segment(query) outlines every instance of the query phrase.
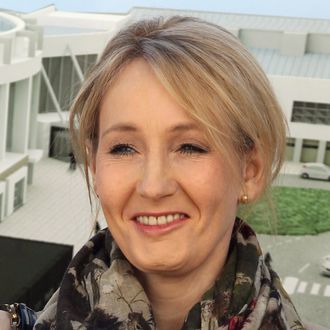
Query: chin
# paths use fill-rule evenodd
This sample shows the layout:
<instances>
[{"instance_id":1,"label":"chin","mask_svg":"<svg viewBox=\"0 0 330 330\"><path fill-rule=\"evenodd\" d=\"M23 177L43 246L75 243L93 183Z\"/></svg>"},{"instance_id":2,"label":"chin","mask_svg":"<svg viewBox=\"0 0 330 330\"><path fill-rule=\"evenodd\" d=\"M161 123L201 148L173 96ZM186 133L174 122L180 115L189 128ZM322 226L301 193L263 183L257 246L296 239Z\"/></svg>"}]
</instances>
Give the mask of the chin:
<instances>
[{"instance_id":1,"label":"chin","mask_svg":"<svg viewBox=\"0 0 330 330\"><path fill-rule=\"evenodd\" d=\"M142 272L147 273L164 273L162 274L171 273L179 273L183 271L189 263L182 258L178 257L177 255L174 257L168 256L166 257L164 256L160 258L158 254L158 257L145 259L147 258L140 259L138 258L131 263Z\"/></svg>"}]
</instances>

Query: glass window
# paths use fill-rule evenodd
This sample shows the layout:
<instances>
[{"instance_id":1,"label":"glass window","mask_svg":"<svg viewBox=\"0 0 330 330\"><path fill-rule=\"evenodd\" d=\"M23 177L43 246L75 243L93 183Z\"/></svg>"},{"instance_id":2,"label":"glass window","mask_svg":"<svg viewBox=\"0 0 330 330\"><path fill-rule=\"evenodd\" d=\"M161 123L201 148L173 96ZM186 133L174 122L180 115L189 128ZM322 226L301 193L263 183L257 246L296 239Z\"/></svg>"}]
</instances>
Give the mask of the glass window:
<instances>
[{"instance_id":1,"label":"glass window","mask_svg":"<svg viewBox=\"0 0 330 330\"><path fill-rule=\"evenodd\" d=\"M23 196L24 182L24 178L20 180L15 184L14 197L14 210L16 210L23 205Z\"/></svg>"},{"instance_id":2,"label":"glass window","mask_svg":"<svg viewBox=\"0 0 330 330\"><path fill-rule=\"evenodd\" d=\"M51 140L49 152L49 157L51 157L62 161L69 162L70 160L70 154L72 150L72 147L70 142L70 138L69 134L68 129L62 127L52 126L51 129Z\"/></svg>"},{"instance_id":3,"label":"glass window","mask_svg":"<svg viewBox=\"0 0 330 330\"><path fill-rule=\"evenodd\" d=\"M330 165L330 142L327 142L326 149L325 157L324 162L326 165Z\"/></svg>"},{"instance_id":4,"label":"glass window","mask_svg":"<svg viewBox=\"0 0 330 330\"><path fill-rule=\"evenodd\" d=\"M304 139L303 142L303 147L305 148L316 149L318 148L318 144L319 144L318 140L316 140Z\"/></svg>"},{"instance_id":5,"label":"glass window","mask_svg":"<svg viewBox=\"0 0 330 330\"><path fill-rule=\"evenodd\" d=\"M292 114L291 121L293 122L297 122L313 124L324 125L330 125L330 104L322 103L302 102L298 101L294 101Z\"/></svg>"},{"instance_id":6,"label":"glass window","mask_svg":"<svg viewBox=\"0 0 330 330\"><path fill-rule=\"evenodd\" d=\"M71 103L80 88L81 83L79 77L73 64L72 58L68 56L61 57L43 58L43 65L55 95L62 110L64 111L68 111ZM40 113L51 112L55 112L56 109L45 82L44 79L41 79L40 93L39 110ZM92 65L96 63L97 55L95 54L88 55L80 55L76 56L78 62L83 74L86 74Z\"/></svg>"},{"instance_id":7,"label":"glass window","mask_svg":"<svg viewBox=\"0 0 330 330\"><path fill-rule=\"evenodd\" d=\"M317 157L317 153L319 142L316 140L304 139L303 141L301 157L301 161L304 162L316 162Z\"/></svg>"},{"instance_id":8,"label":"glass window","mask_svg":"<svg viewBox=\"0 0 330 330\"><path fill-rule=\"evenodd\" d=\"M10 85L9 104L8 108L7 127L6 147L6 151L8 152L12 151L12 142L14 127L14 105L15 95L16 83L11 83Z\"/></svg>"},{"instance_id":9,"label":"glass window","mask_svg":"<svg viewBox=\"0 0 330 330\"><path fill-rule=\"evenodd\" d=\"M286 138L286 144L287 146L294 147L295 143L295 138L291 138L290 137Z\"/></svg>"}]
</instances>

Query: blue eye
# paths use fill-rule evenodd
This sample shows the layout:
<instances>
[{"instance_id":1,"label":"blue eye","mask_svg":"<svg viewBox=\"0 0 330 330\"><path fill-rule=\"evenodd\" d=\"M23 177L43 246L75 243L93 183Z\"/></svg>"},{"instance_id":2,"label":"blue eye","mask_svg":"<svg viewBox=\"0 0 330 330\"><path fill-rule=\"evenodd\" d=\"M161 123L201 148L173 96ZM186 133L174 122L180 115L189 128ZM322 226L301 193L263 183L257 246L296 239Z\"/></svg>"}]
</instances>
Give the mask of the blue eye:
<instances>
[{"instance_id":1,"label":"blue eye","mask_svg":"<svg viewBox=\"0 0 330 330\"><path fill-rule=\"evenodd\" d=\"M122 156L128 156L133 154L134 152L135 154L135 149L131 146L128 144L118 144L114 146L110 149L110 154Z\"/></svg>"},{"instance_id":2,"label":"blue eye","mask_svg":"<svg viewBox=\"0 0 330 330\"><path fill-rule=\"evenodd\" d=\"M199 146L192 144L188 144L188 143L180 146L179 151L180 153L185 154L203 154L208 152L207 150Z\"/></svg>"}]
</instances>

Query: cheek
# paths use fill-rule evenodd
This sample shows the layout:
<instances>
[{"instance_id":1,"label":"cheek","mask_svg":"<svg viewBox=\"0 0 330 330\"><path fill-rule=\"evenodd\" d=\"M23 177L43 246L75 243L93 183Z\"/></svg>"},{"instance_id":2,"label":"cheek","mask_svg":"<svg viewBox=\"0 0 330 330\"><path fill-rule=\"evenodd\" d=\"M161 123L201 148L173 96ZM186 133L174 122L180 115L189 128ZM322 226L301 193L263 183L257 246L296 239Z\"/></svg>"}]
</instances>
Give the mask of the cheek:
<instances>
[{"instance_id":1,"label":"cheek","mask_svg":"<svg viewBox=\"0 0 330 330\"><path fill-rule=\"evenodd\" d=\"M106 164L99 162L95 174L95 188L101 202L107 209L112 209L119 206L121 202L125 197L129 190L130 182L129 178L123 169L120 169L120 166Z\"/></svg>"},{"instance_id":2,"label":"cheek","mask_svg":"<svg viewBox=\"0 0 330 330\"><path fill-rule=\"evenodd\" d=\"M202 213L208 217L217 214L217 216L228 212L228 215L232 215L232 212L236 212L237 201L240 189L230 168L223 166L218 162L210 162L206 168L205 163L202 168L197 169L192 167L186 169L184 177L185 179L185 189L193 202L195 203Z\"/></svg>"},{"instance_id":3,"label":"cheek","mask_svg":"<svg viewBox=\"0 0 330 330\"><path fill-rule=\"evenodd\" d=\"M184 176L186 185L191 187L191 191L195 191L199 196L212 199L222 195L230 190L235 187L234 183L232 179L232 174L229 168L222 165L214 161L207 164L200 164L200 166L191 166L186 168L185 171L182 171L181 176L185 175Z\"/></svg>"},{"instance_id":4,"label":"cheek","mask_svg":"<svg viewBox=\"0 0 330 330\"><path fill-rule=\"evenodd\" d=\"M126 211L132 200L132 196L136 193L136 183L138 180L140 169L140 165L135 163L133 164L129 159L113 160L109 160L108 155L102 156L101 154L96 159L95 184L98 196L104 213L106 218L111 219L121 219L126 218Z\"/></svg>"}]
</instances>

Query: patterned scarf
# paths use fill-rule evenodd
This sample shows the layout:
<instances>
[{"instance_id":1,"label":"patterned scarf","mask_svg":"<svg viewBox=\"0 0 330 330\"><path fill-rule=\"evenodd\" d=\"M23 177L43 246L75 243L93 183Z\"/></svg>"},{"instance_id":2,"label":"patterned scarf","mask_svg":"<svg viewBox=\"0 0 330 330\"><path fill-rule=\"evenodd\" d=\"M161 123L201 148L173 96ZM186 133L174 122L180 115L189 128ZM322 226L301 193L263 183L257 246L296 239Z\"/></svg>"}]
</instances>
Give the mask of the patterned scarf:
<instances>
[{"instance_id":1,"label":"patterned scarf","mask_svg":"<svg viewBox=\"0 0 330 330\"><path fill-rule=\"evenodd\" d=\"M155 330L156 326L150 303L140 283L134 274L134 268L127 260L120 251L108 230L104 229L90 240L84 246L72 260L65 274L59 290L55 293L39 316L35 326L35 330L50 329L116 329L121 330L146 329ZM282 287L278 276L270 267L265 264L255 233L243 220L237 219L234 228L227 260L220 276L215 282L213 287L204 294L201 300L190 311L181 329L188 330L210 330L215 329L226 330L253 330L258 329L267 330L284 329L301 330L305 329L289 297Z\"/></svg>"}]
</instances>

